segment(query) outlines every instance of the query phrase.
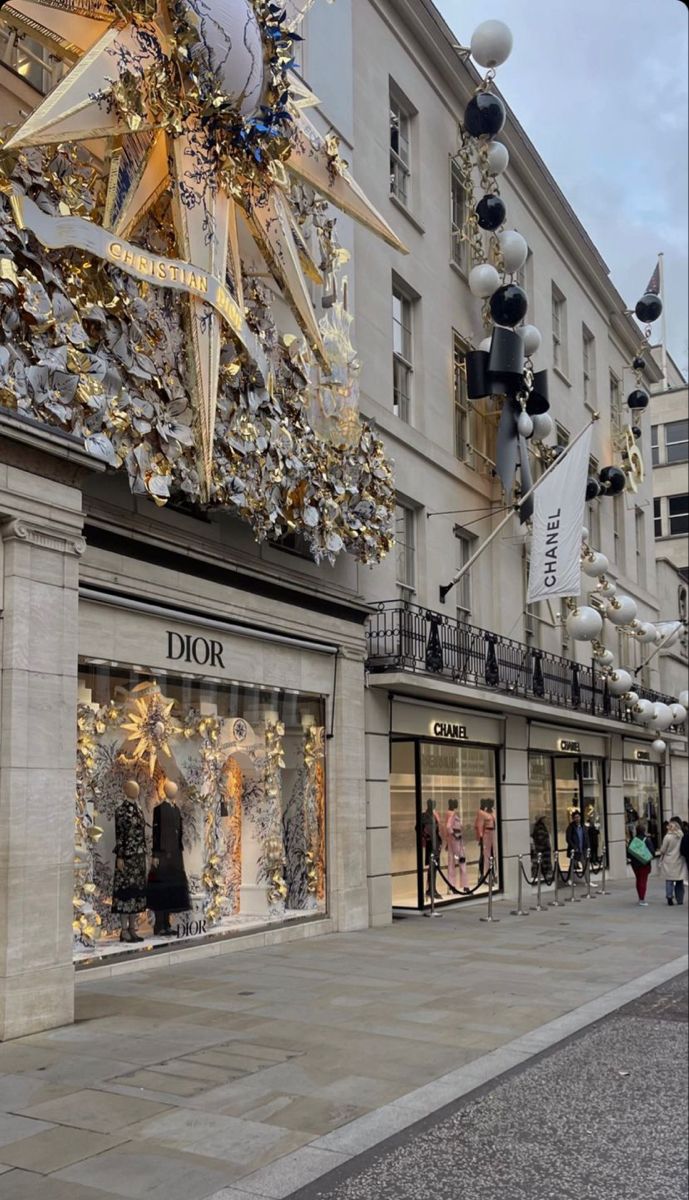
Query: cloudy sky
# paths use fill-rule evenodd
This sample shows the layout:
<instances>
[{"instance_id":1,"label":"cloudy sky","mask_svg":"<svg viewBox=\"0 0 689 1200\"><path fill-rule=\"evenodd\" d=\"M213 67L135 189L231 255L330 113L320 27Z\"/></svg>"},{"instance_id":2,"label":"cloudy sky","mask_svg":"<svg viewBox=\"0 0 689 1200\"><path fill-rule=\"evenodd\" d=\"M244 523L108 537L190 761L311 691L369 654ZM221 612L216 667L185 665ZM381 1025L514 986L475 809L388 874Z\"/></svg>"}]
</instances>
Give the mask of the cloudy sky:
<instances>
[{"instance_id":1,"label":"cloudy sky","mask_svg":"<svg viewBox=\"0 0 689 1200\"><path fill-rule=\"evenodd\" d=\"M514 32L514 47L510 59L497 71L498 86L607 262L616 286L631 308L651 277L659 250L664 252L668 349L685 373L688 365L687 132L687 7L677 0L519 0L434 0L462 44L467 44L476 25L489 17L504 20Z\"/></svg>"}]
</instances>

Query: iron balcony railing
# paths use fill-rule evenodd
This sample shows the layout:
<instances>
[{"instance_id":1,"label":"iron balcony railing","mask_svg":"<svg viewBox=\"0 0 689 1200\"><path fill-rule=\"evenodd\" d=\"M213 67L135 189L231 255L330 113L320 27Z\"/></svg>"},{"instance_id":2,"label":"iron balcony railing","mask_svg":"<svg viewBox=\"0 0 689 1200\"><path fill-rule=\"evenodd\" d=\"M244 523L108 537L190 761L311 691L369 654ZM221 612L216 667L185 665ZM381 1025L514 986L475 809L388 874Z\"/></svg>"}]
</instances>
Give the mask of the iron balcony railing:
<instances>
[{"instance_id":1,"label":"iron balcony railing","mask_svg":"<svg viewBox=\"0 0 689 1200\"><path fill-rule=\"evenodd\" d=\"M592 668L402 600L380 602L369 619L367 635L368 648L367 667L371 673L402 671L440 676L462 684L515 696L524 696L547 704L622 721L631 721L624 702L610 694L604 680ZM672 698L634 685L639 696L656 702L673 703Z\"/></svg>"}]
</instances>

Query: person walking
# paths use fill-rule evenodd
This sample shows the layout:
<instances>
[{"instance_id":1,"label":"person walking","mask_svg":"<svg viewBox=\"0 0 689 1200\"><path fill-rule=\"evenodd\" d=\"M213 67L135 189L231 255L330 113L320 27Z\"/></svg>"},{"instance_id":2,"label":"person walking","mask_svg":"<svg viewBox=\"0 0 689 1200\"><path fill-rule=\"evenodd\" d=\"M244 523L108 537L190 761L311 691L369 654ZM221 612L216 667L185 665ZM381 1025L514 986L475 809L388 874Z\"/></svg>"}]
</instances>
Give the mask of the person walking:
<instances>
[{"instance_id":1,"label":"person walking","mask_svg":"<svg viewBox=\"0 0 689 1200\"><path fill-rule=\"evenodd\" d=\"M586 858L586 853L590 848L588 830L582 825L580 810L572 809L571 820L566 830L566 839L567 855L570 860L572 869L581 874Z\"/></svg>"},{"instance_id":2,"label":"person walking","mask_svg":"<svg viewBox=\"0 0 689 1200\"><path fill-rule=\"evenodd\" d=\"M675 902L681 906L684 902L685 883L689 883L689 868L686 861L681 852L683 833L681 819L674 817L668 822L668 829L662 843L659 856L661 873L665 880L666 886L666 896L668 905L672 906Z\"/></svg>"},{"instance_id":3,"label":"person walking","mask_svg":"<svg viewBox=\"0 0 689 1200\"><path fill-rule=\"evenodd\" d=\"M627 856L634 872L639 906L649 906L646 897L647 887L655 851L655 847L651 838L648 834L646 824L640 821L635 826L635 836L627 846ZM648 861L644 861L645 856L639 843L643 844L648 855Z\"/></svg>"}]
</instances>

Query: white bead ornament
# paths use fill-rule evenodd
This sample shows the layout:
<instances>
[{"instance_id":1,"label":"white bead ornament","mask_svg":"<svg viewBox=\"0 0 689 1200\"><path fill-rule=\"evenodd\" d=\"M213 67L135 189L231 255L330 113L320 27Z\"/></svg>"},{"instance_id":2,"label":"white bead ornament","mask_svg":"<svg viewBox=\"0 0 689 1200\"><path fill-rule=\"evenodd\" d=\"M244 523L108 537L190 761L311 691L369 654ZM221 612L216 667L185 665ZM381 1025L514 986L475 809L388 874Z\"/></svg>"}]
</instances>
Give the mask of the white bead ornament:
<instances>
[{"instance_id":1,"label":"white bead ornament","mask_svg":"<svg viewBox=\"0 0 689 1200\"><path fill-rule=\"evenodd\" d=\"M582 606L575 609L568 617L566 623L567 630L571 637L578 641L593 641L599 636L603 628L603 618L594 608L587 606Z\"/></svg>"},{"instance_id":2,"label":"white bead ornament","mask_svg":"<svg viewBox=\"0 0 689 1200\"><path fill-rule=\"evenodd\" d=\"M630 623L636 617L637 611L637 606L635 601L629 596L621 595L614 598L608 606L606 614L611 623L617 626L622 626Z\"/></svg>"},{"instance_id":3,"label":"white bead ornament","mask_svg":"<svg viewBox=\"0 0 689 1200\"><path fill-rule=\"evenodd\" d=\"M501 282L500 276L496 268L490 264L480 264L472 268L469 275L469 286L472 294L480 298L486 299L492 296L499 287Z\"/></svg>"},{"instance_id":4,"label":"white bead ornament","mask_svg":"<svg viewBox=\"0 0 689 1200\"><path fill-rule=\"evenodd\" d=\"M590 577L594 577L606 574L610 567L609 559L603 554L599 552L594 552L592 557L582 559L582 571Z\"/></svg>"},{"instance_id":5,"label":"white bead ornament","mask_svg":"<svg viewBox=\"0 0 689 1200\"><path fill-rule=\"evenodd\" d=\"M489 174L493 176L497 176L503 173L506 169L509 163L509 152L504 144L492 140L487 147L486 166Z\"/></svg>"},{"instance_id":6,"label":"white bead ornament","mask_svg":"<svg viewBox=\"0 0 689 1200\"><path fill-rule=\"evenodd\" d=\"M685 709L689 709L689 690L683 690L679 695L679 704L685 708Z\"/></svg>"},{"instance_id":7,"label":"white bead ornament","mask_svg":"<svg viewBox=\"0 0 689 1200\"><path fill-rule=\"evenodd\" d=\"M633 708L633 718L637 723L647 725L653 721L655 712L655 705L651 701L644 699L639 699Z\"/></svg>"},{"instance_id":8,"label":"white bead ornament","mask_svg":"<svg viewBox=\"0 0 689 1200\"><path fill-rule=\"evenodd\" d=\"M612 599L616 593L616 586L614 582L604 579L597 584L596 590L596 594L606 599Z\"/></svg>"},{"instance_id":9,"label":"white bead ornament","mask_svg":"<svg viewBox=\"0 0 689 1200\"><path fill-rule=\"evenodd\" d=\"M633 681L630 673L622 669L617 669L611 673L608 683L609 692L614 696L622 696L627 693Z\"/></svg>"},{"instance_id":10,"label":"white bead ornament","mask_svg":"<svg viewBox=\"0 0 689 1200\"><path fill-rule=\"evenodd\" d=\"M498 234L498 241L506 274L515 274L526 262L528 255L528 244L522 235L514 230L505 230Z\"/></svg>"},{"instance_id":11,"label":"white bead ornament","mask_svg":"<svg viewBox=\"0 0 689 1200\"><path fill-rule=\"evenodd\" d=\"M630 691L625 694L624 699L625 703L627 707L631 708L639 702L639 697L637 692Z\"/></svg>"},{"instance_id":12,"label":"white bead ornament","mask_svg":"<svg viewBox=\"0 0 689 1200\"><path fill-rule=\"evenodd\" d=\"M524 347L524 352L526 357L533 357L539 349L542 343L542 335L536 326L530 324L522 327L520 331L522 336Z\"/></svg>"},{"instance_id":13,"label":"white bead ornament","mask_svg":"<svg viewBox=\"0 0 689 1200\"><path fill-rule=\"evenodd\" d=\"M535 414L532 418L533 426L533 437L534 441L541 442L551 434L553 430L553 421L548 413Z\"/></svg>"},{"instance_id":14,"label":"white bead ornament","mask_svg":"<svg viewBox=\"0 0 689 1200\"><path fill-rule=\"evenodd\" d=\"M663 739L659 738L652 743L652 751L658 756L664 756L667 749L667 744Z\"/></svg>"},{"instance_id":15,"label":"white bead ornament","mask_svg":"<svg viewBox=\"0 0 689 1200\"><path fill-rule=\"evenodd\" d=\"M669 705L662 703L655 704L654 725L660 731L668 730L674 722L673 714Z\"/></svg>"},{"instance_id":16,"label":"white bead ornament","mask_svg":"<svg viewBox=\"0 0 689 1200\"><path fill-rule=\"evenodd\" d=\"M487 20L478 25L472 35L470 45L471 56L481 66L490 70L501 65L508 59L513 47L513 36L511 30L504 22L497 20Z\"/></svg>"},{"instance_id":17,"label":"white bead ornament","mask_svg":"<svg viewBox=\"0 0 689 1200\"><path fill-rule=\"evenodd\" d=\"M532 436L534 427L533 424L533 420L527 412L522 411L518 418L517 425L520 436L527 438Z\"/></svg>"},{"instance_id":18,"label":"white bead ornament","mask_svg":"<svg viewBox=\"0 0 689 1200\"><path fill-rule=\"evenodd\" d=\"M654 625L648 622L641 621L637 623L634 632L635 636L640 643L645 644L655 643L657 631Z\"/></svg>"},{"instance_id":19,"label":"white bead ornament","mask_svg":"<svg viewBox=\"0 0 689 1200\"><path fill-rule=\"evenodd\" d=\"M687 708L681 703L674 703L670 705L673 717L673 724L683 725L687 718Z\"/></svg>"},{"instance_id":20,"label":"white bead ornament","mask_svg":"<svg viewBox=\"0 0 689 1200\"><path fill-rule=\"evenodd\" d=\"M601 654L596 656L597 661L601 668L608 668L612 666L614 662L614 654L609 650L605 649Z\"/></svg>"}]
</instances>

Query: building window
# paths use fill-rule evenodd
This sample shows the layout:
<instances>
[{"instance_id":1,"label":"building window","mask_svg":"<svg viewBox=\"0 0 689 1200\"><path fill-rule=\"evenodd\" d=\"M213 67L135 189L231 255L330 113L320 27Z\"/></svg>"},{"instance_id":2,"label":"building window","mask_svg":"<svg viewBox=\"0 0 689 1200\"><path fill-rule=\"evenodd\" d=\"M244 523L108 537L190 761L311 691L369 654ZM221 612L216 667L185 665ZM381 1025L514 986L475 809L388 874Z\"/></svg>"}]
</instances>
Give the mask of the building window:
<instances>
[{"instance_id":1,"label":"building window","mask_svg":"<svg viewBox=\"0 0 689 1200\"><path fill-rule=\"evenodd\" d=\"M566 315L566 298L553 282L552 289L552 324L553 358L554 366L566 375L567 371Z\"/></svg>"},{"instance_id":2,"label":"building window","mask_svg":"<svg viewBox=\"0 0 689 1200\"><path fill-rule=\"evenodd\" d=\"M587 524L589 531L589 542L594 549L599 550L601 546L600 500L596 499L588 504L587 515ZM599 464L596 458L591 457L589 461L589 476L597 478L600 469Z\"/></svg>"},{"instance_id":3,"label":"building window","mask_svg":"<svg viewBox=\"0 0 689 1200\"><path fill-rule=\"evenodd\" d=\"M669 532L670 536L686 535L689 533L689 495L685 494L684 495L668 496Z\"/></svg>"},{"instance_id":4,"label":"building window","mask_svg":"<svg viewBox=\"0 0 689 1200\"><path fill-rule=\"evenodd\" d=\"M611 428L614 433L621 433L623 426L622 387L620 379L611 371L609 383L610 401L610 414Z\"/></svg>"},{"instance_id":5,"label":"building window","mask_svg":"<svg viewBox=\"0 0 689 1200\"><path fill-rule=\"evenodd\" d=\"M463 575L456 587L456 616L459 621L471 624L472 614L471 585L471 571ZM469 561L476 549L477 538L459 527L455 527L454 531L455 541L455 562L457 570L463 568Z\"/></svg>"},{"instance_id":6,"label":"building window","mask_svg":"<svg viewBox=\"0 0 689 1200\"><path fill-rule=\"evenodd\" d=\"M406 598L415 591L416 581L416 514L413 508L399 501L395 508L395 529L397 586Z\"/></svg>"},{"instance_id":7,"label":"building window","mask_svg":"<svg viewBox=\"0 0 689 1200\"><path fill-rule=\"evenodd\" d=\"M644 513L643 509L637 506L635 509L635 542L636 564L636 575L637 581L645 587L646 583L645 556L644 552L645 546Z\"/></svg>"},{"instance_id":8,"label":"building window","mask_svg":"<svg viewBox=\"0 0 689 1200\"><path fill-rule=\"evenodd\" d=\"M31 86L43 95L50 91L64 74L64 62L34 39L25 35L9 22L0 24L0 62L14 71Z\"/></svg>"},{"instance_id":9,"label":"building window","mask_svg":"<svg viewBox=\"0 0 689 1200\"><path fill-rule=\"evenodd\" d=\"M529 286L529 281L531 270L531 263L532 253L530 249L527 255L527 259L513 276L514 283L530 294L531 290Z\"/></svg>"},{"instance_id":10,"label":"building window","mask_svg":"<svg viewBox=\"0 0 689 1200\"><path fill-rule=\"evenodd\" d=\"M560 423L556 421L556 445L559 447L565 448L569 445L570 439L570 432Z\"/></svg>"},{"instance_id":11,"label":"building window","mask_svg":"<svg viewBox=\"0 0 689 1200\"><path fill-rule=\"evenodd\" d=\"M398 95L391 93L390 98L390 186L391 194L407 207L409 201L411 170L411 147L410 138L412 114Z\"/></svg>"},{"instance_id":12,"label":"building window","mask_svg":"<svg viewBox=\"0 0 689 1200\"><path fill-rule=\"evenodd\" d=\"M595 406L596 387L595 382L595 338L584 324L582 328L582 352L583 374L583 395L584 403L590 406Z\"/></svg>"},{"instance_id":13,"label":"building window","mask_svg":"<svg viewBox=\"0 0 689 1200\"><path fill-rule=\"evenodd\" d=\"M660 463L659 438L659 426L653 425L651 429L651 439L652 461L652 466L658 466Z\"/></svg>"},{"instance_id":14,"label":"building window","mask_svg":"<svg viewBox=\"0 0 689 1200\"><path fill-rule=\"evenodd\" d=\"M689 420L684 419L678 421L670 422L665 425L665 437L666 453L665 460L667 464L685 463L689 460Z\"/></svg>"},{"instance_id":15,"label":"building window","mask_svg":"<svg viewBox=\"0 0 689 1200\"><path fill-rule=\"evenodd\" d=\"M613 527L614 549L614 562L620 572L624 571L625 498L624 494L613 497Z\"/></svg>"},{"instance_id":16,"label":"building window","mask_svg":"<svg viewBox=\"0 0 689 1200\"><path fill-rule=\"evenodd\" d=\"M393 410L395 415L405 422L409 422L411 417L411 392L413 369L413 349L412 300L396 286L393 290L392 304L393 312Z\"/></svg>"},{"instance_id":17,"label":"building window","mask_svg":"<svg viewBox=\"0 0 689 1200\"><path fill-rule=\"evenodd\" d=\"M530 558L525 548L523 556L523 576L522 580L524 628L525 640L529 647L540 647L540 628L541 622L539 616L540 603L528 604L527 602L529 577L530 573Z\"/></svg>"},{"instance_id":18,"label":"building window","mask_svg":"<svg viewBox=\"0 0 689 1200\"><path fill-rule=\"evenodd\" d=\"M663 534L662 520L661 499L659 498L654 498L653 504L654 508L654 536L656 540L662 538Z\"/></svg>"},{"instance_id":19,"label":"building window","mask_svg":"<svg viewBox=\"0 0 689 1200\"><path fill-rule=\"evenodd\" d=\"M471 406L467 396L466 344L455 334L453 340L453 383L454 405L454 448L455 456L461 461L473 466L473 457L471 449Z\"/></svg>"},{"instance_id":20,"label":"building window","mask_svg":"<svg viewBox=\"0 0 689 1200\"><path fill-rule=\"evenodd\" d=\"M453 161L451 172L451 250L452 262L466 274L470 264L470 246L463 236L467 212L466 199L466 192L459 168Z\"/></svg>"}]
</instances>

